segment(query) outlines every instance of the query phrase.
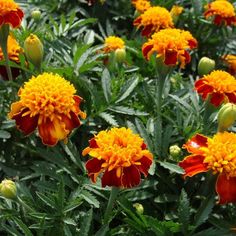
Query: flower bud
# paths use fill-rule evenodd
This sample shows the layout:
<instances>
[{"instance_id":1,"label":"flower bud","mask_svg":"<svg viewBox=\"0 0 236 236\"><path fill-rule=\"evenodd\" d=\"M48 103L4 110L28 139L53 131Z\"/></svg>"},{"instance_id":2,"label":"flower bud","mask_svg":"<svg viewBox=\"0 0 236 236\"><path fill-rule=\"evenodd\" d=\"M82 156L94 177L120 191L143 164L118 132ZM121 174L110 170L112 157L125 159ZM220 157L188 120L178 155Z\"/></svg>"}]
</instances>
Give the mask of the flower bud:
<instances>
[{"instance_id":1,"label":"flower bud","mask_svg":"<svg viewBox=\"0 0 236 236\"><path fill-rule=\"evenodd\" d=\"M181 148L177 145L173 145L169 147L169 152L171 157L176 158L178 158L181 154Z\"/></svg>"},{"instance_id":2,"label":"flower bud","mask_svg":"<svg viewBox=\"0 0 236 236\"><path fill-rule=\"evenodd\" d=\"M208 74L213 70L214 70L215 66L215 61L207 57L202 57L199 62L198 65L198 73L200 76Z\"/></svg>"},{"instance_id":3,"label":"flower bud","mask_svg":"<svg viewBox=\"0 0 236 236\"><path fill-rule=\"evenodd\" d=\"M43 45L40 40L36 35L32 34L29 34L31 35L27 37L24 43L24 49L26 56L28 60L29 61L36 67L40 68L43 57L44 52Z\"/></svg>"},{"instance_id":4,"label":"flower bud","mask_svg":"<svg viewBox=\"0 0 236 236\"><path fill-rule=\"evenodd\" d=\"M126 57L126 52L125 48L120 48L122 49L116 49L115 52L115 61L119 63L121 63L125 61Z\"/></svg>"},{"instance_id":5,"label":"flower bud","mask_svg":"<svg viewBox=\"0 0 236 236\"><path fill-rule=\"evenodd\" d=\"M142 204L138 203L134 203L133 206L136 210L137 213L139 214L143 214L144 212L144 208Z\"/></svg>"},{"instance_id":6,"label":"flower bud","mask_svg":"<svg viewBox=\"0 0 236 236\"><path fill-rule=\"evenodd\" d=\"M173 20L174 24L176 24L179 18L179 16L182 12L184 8L180 6L176 5L175 5L171 8L170 13Z\"/></svg>"},{"instance_id":7,"label":"flower bud","mask_svg":"<svg viewBox=\"0 0 236 236\"><path fill-rule=\"evenodd\" d=\"M233 125L236 119L236 105L231 103L226 103L228 104L223 105L219 111L218 114L218 131L221 132L225 131L226 130Z\"/></svg>"},{"instance_id":8,"label":"flower bud","mask_svg":"<svg viewBox=\"0 0 236 236\"><path fill-rule=\"evenodd\" d=\"M3 180L0 184L0 194L4 197L10 199L12 199L16 197L16 191L17 191L15 183L11 180L8 180L7 179Z\"/></svg>"},{"instance_id":9,"label":"flower bud","mask_svg":"<svg viewBox=\"0 0 236 236\"><path fill-rule=\"evenodd\" d=\"M39 21L41 18L41 11L39 10L34 10L31 12L31 16L35 21Z\"/></svg>"}]
</instances>

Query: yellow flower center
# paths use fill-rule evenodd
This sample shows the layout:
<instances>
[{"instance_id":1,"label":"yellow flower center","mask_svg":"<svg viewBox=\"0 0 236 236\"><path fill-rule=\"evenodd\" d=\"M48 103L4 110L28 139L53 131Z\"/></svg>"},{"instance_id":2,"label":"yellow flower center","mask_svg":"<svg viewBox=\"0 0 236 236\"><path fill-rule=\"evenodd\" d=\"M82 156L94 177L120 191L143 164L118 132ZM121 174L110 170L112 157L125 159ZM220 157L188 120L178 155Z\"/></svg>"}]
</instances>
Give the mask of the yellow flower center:
<instances>
[{"instance_id":1,"label":"yellow flower center","mask_svg":"<svg viewBox=\"0 0 236 236\"><path fill-rule=\"evenodd\" d=\"M233 76L228 73L224 71L218 70L211 72L209 75L205 75L203 78L207 83L208 84L214 88L214 92L222 92L227 93L236 92L236 80Z\"/></svg>"},{"instance_id":2,"label":"yellow flower center","mask_svg":"<svg viewBox=\"0 0 236 236\"><path fill-rule=\"evenodd\" d=\"M23 107L26 107L30 110L23 115L30 114L31 118L36 115L40 115L41 119L48 117L52 120L56 117L60 119L60 114L64 114L69 116L70 111L76 111L74 106L75 102L73 97L76 92L75 87L63 78L58 75L50 73L44 73L36 77L33 76L29 81L24 84L24 87L19 90L20 101Z\"/></svg>"},{"instance_id":3,"label":"yellow flower center","mask_svg":"<svg viewBox=\"0 0 236 236\"><path fill-rule=\"evenodd\" d=\"M207 147L202 147L201 149L204 153L203 155L205 156L204 163L208 164L208 168L213 170L213 173L223 173L227 175L227 177L236 177L236 134L232 133L225 132L223 133L218 133L211 138L208 138L207 145Z\"/></svg>"},{"instance_id":4,"label":"yellow flower center","mask_svg":"<svg viewBox=\"0 0 236 236\"><path fill-rule=\"evenodd\" d=\"M5 15L7 13L11 11L17 10L19 7L17 3L16 3L12 0L0 0L0 15Z\"/></svg>"},{"instance_id":5,"label":"yellow flower center","mask_svg":"<svg viewBox=\"0 0 236 236\"><path fill-rule=\"evenodd\" d=\"M105 49L104 47L105 52L109 52L114 51L117 49L123 49L125 47L125 43L124 42L121 38L114 36L110 36L106 38L105 41Z\"/></svg>"}]
</instances>

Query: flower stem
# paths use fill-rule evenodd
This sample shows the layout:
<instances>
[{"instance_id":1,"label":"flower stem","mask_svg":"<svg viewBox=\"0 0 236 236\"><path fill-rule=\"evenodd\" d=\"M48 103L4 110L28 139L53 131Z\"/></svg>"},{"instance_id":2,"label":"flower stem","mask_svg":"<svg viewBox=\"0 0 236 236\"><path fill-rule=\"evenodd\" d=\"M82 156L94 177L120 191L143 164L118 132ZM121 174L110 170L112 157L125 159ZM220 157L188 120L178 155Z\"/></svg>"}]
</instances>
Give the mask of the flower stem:
<instances>
[{"instance_id":1,"label":"flower stem","mask_svg":"<svg viewBox=\"0 0 236 236\"><path fill-rule=\"evenodd\" d=\"M0 45L2 49L3 55L6 62L6 68L8 77L11 82L13 79L11 69L9 63L10 62L8 57L7 44L8 37L9 33L9 25L6 24L0 27Z\"/></svg>"},{"instance_id":2,"label":"flower stem","mask_svg":"<svg viewBox=\"0 0 236 236\"><path fill-rule=\"evenodd\" d=\"M109 201L108 199L108 203L104 216L104 222L106 225L109 221L109 220L113 207L115 201L119 192L119 188L115 187L112 187L110 194Z\"/></svg>"}]
</instances>

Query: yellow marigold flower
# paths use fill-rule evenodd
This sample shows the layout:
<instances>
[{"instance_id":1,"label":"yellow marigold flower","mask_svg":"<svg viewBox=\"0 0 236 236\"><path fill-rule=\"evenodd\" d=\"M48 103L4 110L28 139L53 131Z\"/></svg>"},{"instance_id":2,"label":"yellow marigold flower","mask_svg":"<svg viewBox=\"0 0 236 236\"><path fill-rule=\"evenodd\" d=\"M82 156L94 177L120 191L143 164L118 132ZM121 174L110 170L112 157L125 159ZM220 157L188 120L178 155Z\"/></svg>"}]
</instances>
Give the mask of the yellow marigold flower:
<instances>
[{"instance_id":1,"label":"yellow marigold flower","mask_svg":"<svg viewBox=\"0 0 236 236\"><path fill-rule=\"evenodd\" d=\"M102 181L102 186L114 186L119 187L128 188L136 186L140 183L141 173L147 176L149 168L152 163L153 157L151 153L147 150L143 139L139 135L135 134L129 129L122 127L124 128L112 128L111 130L103 131L99 132L94 138L90 140L90 144L89 147L85 148L82 154L85 155L89 154L92 158L86 163L86 167L89 176L93 182L96 182L97 177L103 172Z\"/></svg>"},{"instance_id":2,"label":"yellow marigold flower","mask_svg":"<svg viewBox=\"0 0 236 236\"><path fill-rule=\"evenodd\" d=\"M211 138L198 134L189 140L184 146L191 155L188 156L182 161L178 164L185 170L185 177L187 176L191 177L199 173L204 172L211 170L213 174L218 174L218 178L216 184L216 190L219 196L219 203L224 204L230 202L236 202L236 134L227 132L222 133L218 133Z\"/></svg>"},{"instance_id":3,"label":"yellow marigold flower","mask_svg":"<svg viewBox=\"0 0 236 236\"><path fill-rule=\"evenodd\" d=\"M141 13L145 12L145 11L151 7L151 4L149 0L132 0L132 3L136 10Z\"/></svg>"},{"instance_id":4,"label":"yellow marigold flower","mask_svg":"<svg viewBox=\"0 0 236 236\"><path fill-rule=\"evenodd\" d=\"M172 7L170 11L171 16L173 17L174 16L178 16L182 13L184 8L180 6L176 5L172 6Z\"/></svg>"},{"instance_id":5,"label":"yellow marigold flower","mask_svg":"<svg viewBox=\"0 0 236 236\"><path fill-rule=\"evenodd\" d=\"M236 80L233 76L228 73L224 71L219 70L215 70L209 74L204 76L200 79L195 82L195 88L196 90L202 97L205 101L210 95L210 101L213 105L218 106L223 102L230 102L235 104L236 102Z\"/></svg>"},{"instance_id":6,"label":"yellow marigold flower","mask_svg":"<svg viewBox=\"0 0 236 236\"><path fill-rule=\"evenodd\" d=\"M157 32L162 29L169 28L173 28L174 26L172 18L170 12L166 9L162 7L157 6L155 7L151 7L145 11L145 12L135 19L133 24L139 28L142 27L144 27L142 31L142 35L145 36L149 37L152 33Z\"/></svg>"},{"instance_id":7,"label":"yellow marigold flower","mask_svg":"<svg viewBox=\"0 0 236 236\"><path fill-rule=\"evenodd\" d=\"M226 0L217 0L210 3L205 6L206 10L204 14L205 17L208 18L212 16L214 17L214 23L217 25L221 25L219 24L223 23L227 25L236 25L236 16L234 7L231 3Z\"/></svg>"},{"instance_id":8,"label":"yellow marigold flower","mask_svg":"<svg viewBox=\"0 0 236 236\"><path fill-rule=\"evenodd\" d=\"M21 99L19 101L12 104L9 116L10 119L14 119L18 128L26 135L31 134L38 126L38 131L43 143L52 146L56 145L59 140L65 140L71 131L80 125L80 121L78 117L85 118L86 114L81 111L79 107L82 100L81 97L74 95L76 91L73 85L58 75L50 73L44 73L36 77L33 76L29 81L25 83L23 87L19 89L18 95Z\"/></svg>"},{"instance_id":9,"label":"yellow marigold flower","mask_svg":"<svg viewBox=\"0 0 236 236\"><path fill-rule=\"evenodd\" d=\"M115 51L117 49L123 49L125 47L125 43L120 37L114 36L110 36L106 38L104 44L104 49L103 49L105 53L107 53Z\"/></svg>"},{"instance_id":10,"label":"yellow marigold flower","mask_svg":"<svg viewBox=\"0 0 236 236\"><path fill-rule=\"evenodd\" d=\"M229 73L233 75L236 75L236 55L229 54L225 56L224 55L223 59L226 63L229 68Z\"/></svg>"},{"instance_id":11,"label":"yellow marigold flower","mask_svg":"<svg viewBox=\"0 0 236 236\"><path fill-rule=\"evenodd\" d=\"M19 27L21 23L22 19L24 15L23 11L19 8L18 4L16 3L12 0L0 0L0 27L4 24L9 24L14 28Z\"/></svg>"},{"instance_id":12,"label":"yellow marigold flower","mask_svg":"<svg viewBox=\"0 0 236 236\"><path fill-rule=\"evenodd\" d=\"M148 61L151 55L155 52L158 58L161 57L163 58L163 62L167 65L175 65L179 63L182 69L185 65L185 64L190 62L191 58L187 50L197 47L197 40L192 36L190 32L178 29L164 29L152 35L151 39L143 45L142 50L144 56Z\"/></svg>"}]
</instances>

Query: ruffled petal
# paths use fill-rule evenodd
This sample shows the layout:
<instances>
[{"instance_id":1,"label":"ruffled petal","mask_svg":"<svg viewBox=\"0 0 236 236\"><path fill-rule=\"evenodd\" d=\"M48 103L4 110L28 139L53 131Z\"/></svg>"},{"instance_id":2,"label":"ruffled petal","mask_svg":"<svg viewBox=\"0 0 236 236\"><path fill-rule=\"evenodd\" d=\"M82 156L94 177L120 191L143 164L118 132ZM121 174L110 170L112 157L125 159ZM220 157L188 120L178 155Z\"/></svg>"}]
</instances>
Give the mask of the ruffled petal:
<instances>
[{"instance_id":1,"label":"ruffled petal","mask_svg":"<svg viewBox=\"0 0 236 236\"><path fill-rule=\"evenodd\" d=\"M107 170L105 171L103 176L102 177L102 187L110 186L121 187L121 178L118 178L116 173L116 169L114 169L110 171Z\"/></svg>"},{"instance_id":2,"label":"ruffled petal","mask_svg":"<svg viewBox=\"0 0 236 236\"><path fill-rule=\"evenodd\" d=\"M88 172L88 174L92 182L95 183L97 178L97 177L101 171L102 169L102 165L104 162L104 160L99 160L96 158L94 158L86 162L86 168Z\"/></svg>"},{"instance_id":3,"label":"ruffled petal","mask_svg":"<svg viewBox=\"0 0 236 236\"><path fill-rule=\"evenodd\" d=\"M217 107L224 101L224 94L220 93L212 93L211 100L210 98L210 103L211 103Z\"/></svg>"},{"instance_id":4,"label":"ruffled petal","mask_svg":"<svg viewBox=\"0 0 236 236\"><path fill-rule=\"evenodd\" d=\"M147 27L146 25L142 31L141 35L144 36L149 37L151 34L153 30L153 25L147 25Z\"/></svg>"},{"instance_id":5,"label":"ruffled petal","mask_svg":"<svg viewBox=\"0 0 236 236\"><path fill-rule=\"evenodd\" d=\"M8 115L9 118L12 119L12 117L21 112L21 111L24 107L21 102L14 102L13 104L12 102L11 109L11 110L9 114Z\"/></svg>"},{"instance_id":6,"label":"ruffled petal","mask_svg":"<svg viewBox=\"0 0 236 236\"><path fill-rule=\"evenodd\" d=\"M217 179L216 186L216 191L219 197L219 202L217 203L221 204L232 203L236 202L236 177L226 178L228 177L224 174L220 174Z\"/></svg>"},{"instance_id":7,"label":"ruffled petal","mask_svg":"<svg viewBox=\"0 0 236 236\"><path fill-rule=\"evenodd\" d=\"M150 58L150 53L148 53L152 50L153 46L154 45L148 44L144 44L143 48L142 49L143 56L144 56L146 60L149 60Z\"/></svg>"},{"instance_id":8,"label":"ruffled petal","mask_svg":"<svg viewBox=\"0 0 236 236\"><path fill-rule=\"evenodd\" d=\"M145 178L148 174L148 172L150 167L152 163L152 160L149 158L145 156L143 157L138 161L142 164L140 165L135 166L138 168L140 172L144 174Z\"/></svg>"},{"instance_id":9,"label":"ruffled petal","mask_svg":"<svg viewBox=\"0 0 236 236\"><path fill-rule=\"evenodd\" d=\"M164 63L167 65L176 65L177 63L178 57L178 53L175 51L167 50L165 54L165 58Z\"/></svg>"},{"instance_id":10,"label":"ruffled petal","mask_svg":"<svg viewBox=\"0 0 236 236\"><path fill-rule=\"evenodd\" d=\"M140 184L141 177L138 168L136 168L136 166L131 165L130 167L124 168L123 169L123 173L121 181L122 183L122 187L127 188L135 187L136 186Z\"/></svg>"},{"instance_id":11,"label":"ruffled petal","mask_svg":"<svg viewBox=\"0 0 236 236\"><path fill-rule=\"evenodd\" d=\"M89 147L92 148L96 148L100 147L98 146L96 141L95 138L93 138L89 140L89 145L90 143Z\"/></svg>"},{"instance_id":12,"label":"ruffled petal","mask_svg":"<svg viewBox=\"0 0 236 236\"><path fill-rule=\"evenodd\" d=\"M228 96L229 102L230 102L235 104L236 102L236 94L232 92L233 93L226 93L227 98Z\"/></svg>"},{"instance_id":13,"label":"ruffled petal","mask_svg":"<svg viewBox=\"0 0 236 236\"><path fill-rule=\"evenodd\" d=\"M70 132L75 128L79 127L81 123L80 122L79 118L78 117L74 112L70 112L70 119L69 117L65 115L61 115L62 121L63 123L64 121L66 130L68 130Z\"/></svg>"}]
</instances>

